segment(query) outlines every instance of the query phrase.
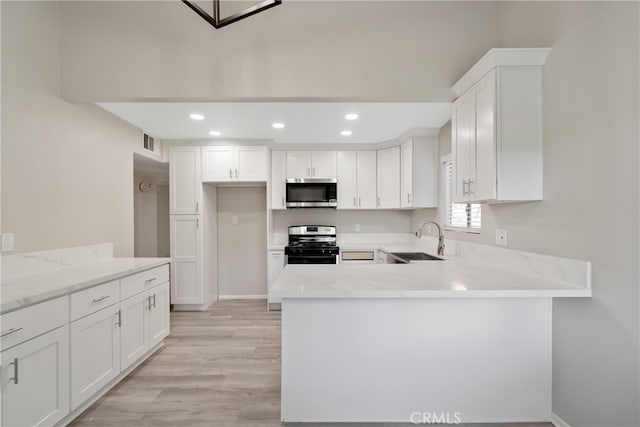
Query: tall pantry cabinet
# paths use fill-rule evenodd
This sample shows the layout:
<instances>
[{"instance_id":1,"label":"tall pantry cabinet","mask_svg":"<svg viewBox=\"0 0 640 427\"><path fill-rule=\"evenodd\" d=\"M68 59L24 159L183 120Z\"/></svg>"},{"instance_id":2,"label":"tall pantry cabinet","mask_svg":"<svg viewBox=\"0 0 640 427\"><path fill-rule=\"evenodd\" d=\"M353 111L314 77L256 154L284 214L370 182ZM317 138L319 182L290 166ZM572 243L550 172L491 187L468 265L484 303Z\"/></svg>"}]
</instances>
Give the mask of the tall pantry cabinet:
<instances>
[{"instance_id":1,"label":"tall pantry cabinet","mask_svg":"<svg viewBox=\"0 0 640 427\"><path fill-rule=\"evenodd\" d=\"M195 146L171 146L169 150L170 190L170 222L171 266L171 303L175 305L175 309L204 309L210 302L204 284L203 248L204 209L203 200L203 189L201 173L201 147Z\"/></svg>"}]
</instances>

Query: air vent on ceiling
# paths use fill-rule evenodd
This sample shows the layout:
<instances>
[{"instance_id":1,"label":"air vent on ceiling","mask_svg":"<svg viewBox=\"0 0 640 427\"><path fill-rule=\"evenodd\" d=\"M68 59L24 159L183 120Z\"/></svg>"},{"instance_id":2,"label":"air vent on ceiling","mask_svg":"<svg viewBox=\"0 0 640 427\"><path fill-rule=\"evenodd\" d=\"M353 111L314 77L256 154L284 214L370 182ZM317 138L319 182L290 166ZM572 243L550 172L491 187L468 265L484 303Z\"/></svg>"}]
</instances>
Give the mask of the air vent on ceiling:
<instances>
[{"instance_id":1,"label":"air vent on ceiling","mask_svg":"<svg viewBox=\"0 0 640 427\"><path fill-rule=\"evenodd\" d=\"M143 148L148 151L155 153L155 142L154 138L149 135L145 133L143 139Z\"/></svg>"}]
</instances>

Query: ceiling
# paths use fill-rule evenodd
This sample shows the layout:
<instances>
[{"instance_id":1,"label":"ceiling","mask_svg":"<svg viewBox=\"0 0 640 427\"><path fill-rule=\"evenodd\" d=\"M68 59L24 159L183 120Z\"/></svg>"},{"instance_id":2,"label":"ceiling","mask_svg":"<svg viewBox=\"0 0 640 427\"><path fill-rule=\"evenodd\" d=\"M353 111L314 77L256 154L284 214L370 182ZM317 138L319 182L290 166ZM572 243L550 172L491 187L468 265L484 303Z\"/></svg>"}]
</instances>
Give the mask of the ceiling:
<instances>
[{"instance_id":1,"label":"ceiling","mask_svg":"<svg viewBox=\"0 0 640 427\"><path fill-rule=\"evenodd\" d=\"M233 139L272 140L277 143L306 144L323 143L378 143L394 139L411 129L440 128L450 119L450 103L402 103L382 102L376 103L338 102L191 102L119 102L115 103L97 103L103 108L158 139ZM355 112L359 116L357 120L346 120L344 115ZM195 113L205 116L203 120L196 121L189 117ZM277 122L285 124L283 129L273 129L272 124ZM212 136L208 133L213 130L220 132L220 136ZM352 131L350 136L341 135L342 131Z\"/></svg>"}]
</instances>

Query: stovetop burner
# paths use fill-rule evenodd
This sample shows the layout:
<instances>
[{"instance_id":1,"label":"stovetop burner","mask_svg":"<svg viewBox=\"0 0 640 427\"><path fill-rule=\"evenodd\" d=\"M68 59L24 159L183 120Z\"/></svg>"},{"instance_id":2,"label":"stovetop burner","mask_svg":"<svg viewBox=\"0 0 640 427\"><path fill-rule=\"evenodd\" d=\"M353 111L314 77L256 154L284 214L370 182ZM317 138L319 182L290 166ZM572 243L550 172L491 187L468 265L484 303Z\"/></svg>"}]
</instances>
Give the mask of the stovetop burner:
<instances>
[{"instance_id":1,"label":"stovetop burner","mask_svg":"<svg viewBox=\"0 0 640 427\"><path fill-rule=\"evenodd\" d=\"M336 244L336 226L331 226L309 225L307 226L293 226L289 227L289 245L285 247L285 255L287 255L287 263L292 264L336 264L339 252L339 248Z\"/></svg>"}]
</instances>

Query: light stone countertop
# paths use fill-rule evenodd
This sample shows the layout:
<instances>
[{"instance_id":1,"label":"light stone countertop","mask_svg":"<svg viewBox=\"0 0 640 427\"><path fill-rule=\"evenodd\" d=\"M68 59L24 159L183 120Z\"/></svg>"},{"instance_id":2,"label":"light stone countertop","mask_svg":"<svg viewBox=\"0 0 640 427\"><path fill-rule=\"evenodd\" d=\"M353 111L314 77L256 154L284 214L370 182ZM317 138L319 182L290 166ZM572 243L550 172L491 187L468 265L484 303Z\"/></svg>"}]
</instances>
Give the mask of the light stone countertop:
<instances>
[{"instance_id":1,"label":"light stone countertop","mask_svg":"<svg viewBox=\"0 0 640 427\"><path fill-rule=\"evenodd\" d=\"M407 264L381 264L359 265L346 264L328 265L287 265L271 288L270 295L276 298L382 298L487 297L491 298L502 297L591 297L591 290L529 276L519 273L475 266L449 259L444 261L426 261Z\"/></svg>"},{"instance_id":2,"label":"light stone countertop","mask_svg":"<svg viewBox=\"0 0 640 427\"><path fill-rule=\"evenodd\" d=\"M68 267L52 271L17 277L2 282L0 290L0 313L3 314L21 308L114 280L169 263L170 258L109 258L96 263Z\"/></svg>"}]
</instances>

